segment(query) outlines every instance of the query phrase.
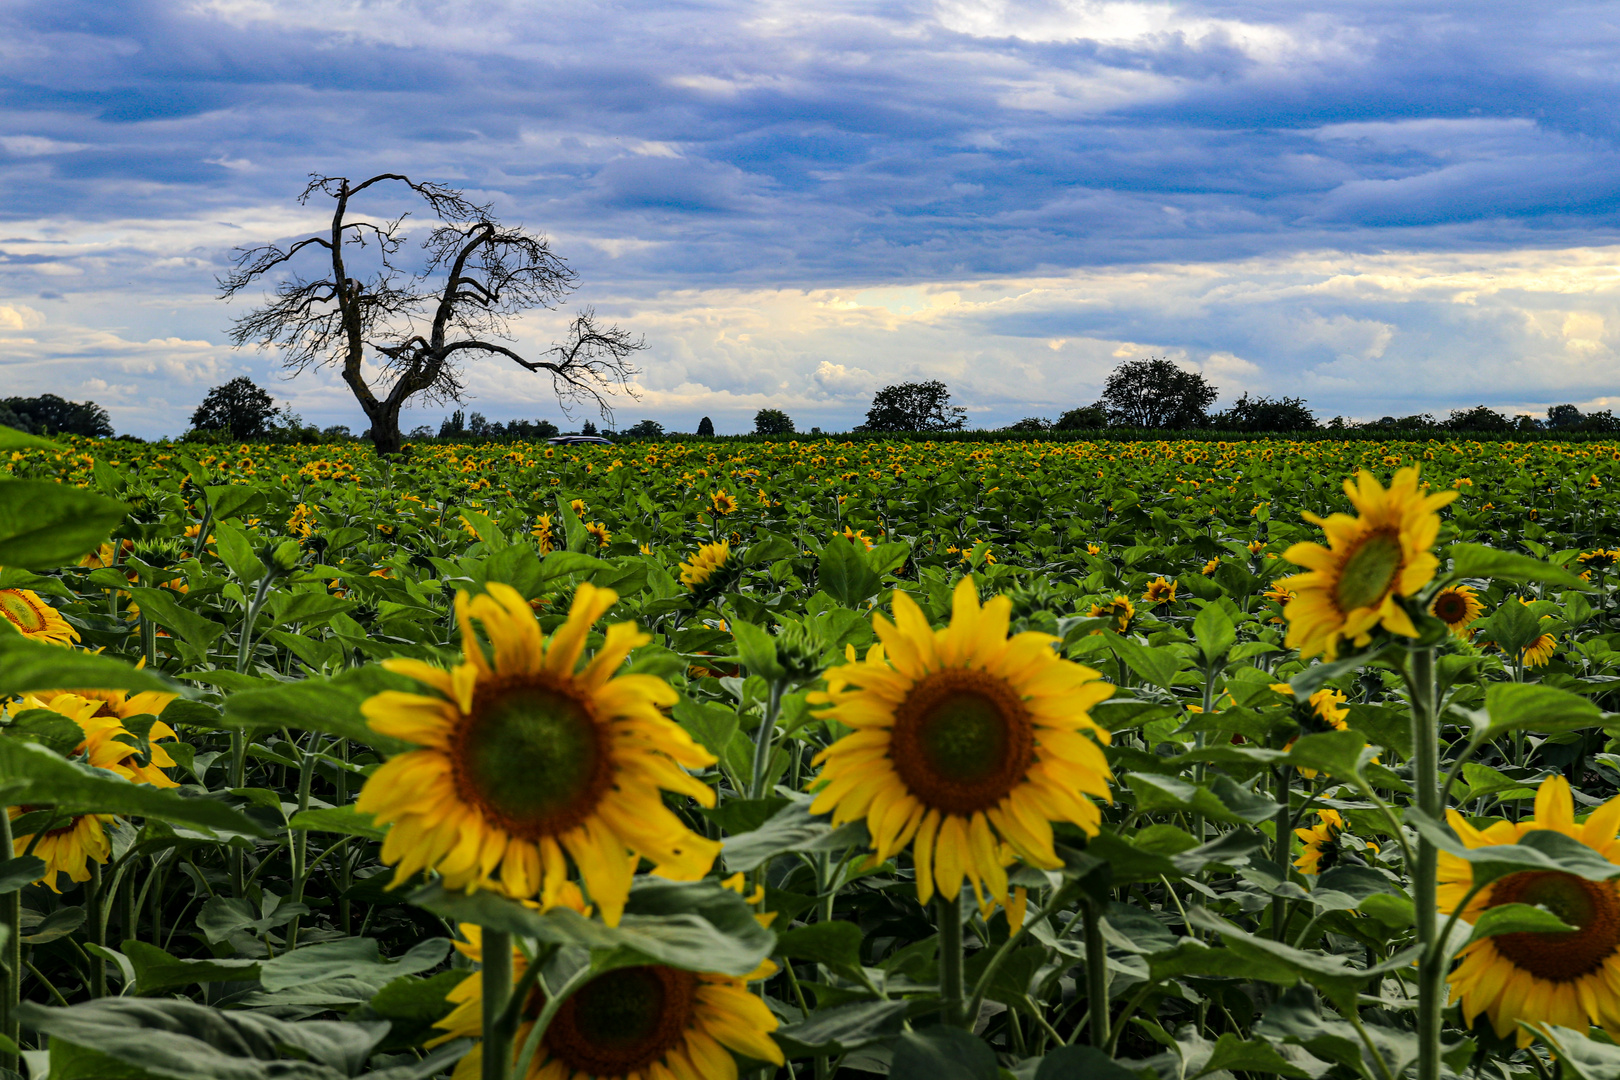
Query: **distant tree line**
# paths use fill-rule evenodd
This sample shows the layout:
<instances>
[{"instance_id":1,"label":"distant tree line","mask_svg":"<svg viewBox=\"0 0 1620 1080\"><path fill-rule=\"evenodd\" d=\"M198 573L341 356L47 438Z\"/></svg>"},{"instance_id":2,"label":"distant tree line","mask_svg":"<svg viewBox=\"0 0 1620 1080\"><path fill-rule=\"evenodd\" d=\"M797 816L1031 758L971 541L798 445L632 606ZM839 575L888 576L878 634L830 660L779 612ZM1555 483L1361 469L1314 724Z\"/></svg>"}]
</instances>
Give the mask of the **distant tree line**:
<instances>
[{"instance_id":1,"label":"distant tree line","mask_svg":"<svg viewBox=\"0 0 1620 1080\"><path fill-rule=\"evenodd\" d=\"M36 435L71 434L102 438L113 437L114 430L107 411L93 402L72 402L48 393L33 397L10 397L0 400L0 424Z\"/></svg>"}]
</instances>

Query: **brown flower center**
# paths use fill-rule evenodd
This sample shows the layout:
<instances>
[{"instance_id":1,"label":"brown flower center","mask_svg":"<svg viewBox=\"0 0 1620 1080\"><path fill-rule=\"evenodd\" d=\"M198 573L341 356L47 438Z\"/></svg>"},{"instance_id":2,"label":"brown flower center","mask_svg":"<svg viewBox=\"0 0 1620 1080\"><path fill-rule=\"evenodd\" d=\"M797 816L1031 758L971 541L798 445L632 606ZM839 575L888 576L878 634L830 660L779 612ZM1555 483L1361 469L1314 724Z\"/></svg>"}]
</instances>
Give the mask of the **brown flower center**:
<instances>
[{"instance_id":1,"label":"brown flower center","mask_svg":"<svg viewBox=\"0 0 1620 1080\"><path fill-rule=\"evenodd\" d=\"M1023 778L1034 757L1034 726L1023 699L1003 680L977 669L950 668L924 676L896 709L890 749L895 769L912 794L931 808L966 816L996 806Z\"/></svg>"},{"instance_id":2,"label":"brown flower center","mask_svg":"<svg viewBox=\"0 0 1620 1080\"><path fill-rule=\"evenodd\" d=\"M1492 884L1489 907L1513 902L1543 906L1567 924L1578 928L1570 933L1546 933L1524 932L1498 935L1491 939L1498 953L1518 967L1538 977L1559 982L1572 980L1600 969L1620 944L1620 897L1613 882L1596 882L1558 871L1533 871L1513 874Z\"/></svg>"},{"instance_id":3,"label":"brown flower center","mask_svg":"<svg viewBox=\"0 0 1620 1080\"><path fill-rule=\"evenodd\" d=\"M1335 599L1342 613L1377 605L1392 589L1402 562L1402 549L1398 535L1394 529L1384 529L1369 533L1341 564L1339 579L1335 591Z\"/></svg>"},{"instance_id":4,"label":"brown flower center","mask_svg":"<svg viewBox=\"0 0 1620 1080\"><path fill-rule=\"evenodd\" d=\"M1466 595L1448 589L1436 598L1433 609L1434 615L1447 624L1456 624L1464 620L1468 613L1468 603Z\"/></svg>"},{"instance_id":5,"label":"brown flower center","mask_svg":"<svg viewBox=\"0 0 1620 1080\"><path fill-rule=\"evenodd\" d=\"M663 966L621 967L591 981L560 1007L543 1039L548 1050L565 1064L573 1075L616 1077L638 1073L683 1043L695 1009L698 978L693 973Z\"/></svg>"},{"instance_id":6,"label":"brown flower center","mask_svg":"<svg viewBox=\"0 0 1620 1080\"><path fill-rule=\"evenodd\" d=\"M591 701L568 681L537 675L486 683L476 690L470 715L463 722L451 749L454 778L458 794L513 836L532 841L566 832L587 819L612 784L613 772L608 736L598 724Z\"/></svg>"}]
</instances>

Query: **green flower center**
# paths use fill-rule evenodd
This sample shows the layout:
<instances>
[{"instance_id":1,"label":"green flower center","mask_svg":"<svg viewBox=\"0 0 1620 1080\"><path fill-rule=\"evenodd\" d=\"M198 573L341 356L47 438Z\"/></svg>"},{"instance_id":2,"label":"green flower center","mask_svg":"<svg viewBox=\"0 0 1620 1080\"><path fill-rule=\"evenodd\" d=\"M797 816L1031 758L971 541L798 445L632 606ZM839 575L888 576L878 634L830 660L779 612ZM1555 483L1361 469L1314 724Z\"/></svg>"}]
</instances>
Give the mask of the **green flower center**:
<instances>
[{"instance_id":1,"label":"green flower center","mask_svg":"<svg viewBox=\"0 0 1620 1080\"><path fill-rule=\"evenodd\" d=\"M576 695L574 687L536 677L480 685L453 757L458 790L464 799L481 807L487 816L514 836L534 840L566 832L587 818L612 782L611 758L589 702Z\"/></svg>"},{"instance_id":2,"label":"green flower center","mask_svg":"<svg viewBox=\"0 0 1620 1080\"><path fill-rule=\"evenodd\" d=\"M1346 613L1362 608L1372 607L1383 599L1393 586L1402 561L1402 550L1398 535L1388 530L1371 533L1342 564L1335 595L1339 609Z\"/></svg>"},{"instance_id":3,"label":"green flower center","mask_svg":"<svg viewBox=\"0 0 1620 1080\"><path fill-rule=\"evenodd\" d=\"M1620 945L1620 899L1613 882L1596 882L1558 871L1538 871L1513 874L1491 885L1489 907L1512 902L1543 906L1576 931L1557 933L1524 932L1498 935L1491 939L1497 951L1516 966L1550 981L1569 981L1598 970Z\"/></svg>"},{"instance_id":4,"label":"green flower center","mask_svg":"<svg viewBox=\"0 0 1620 1080\"><path fill-rule=\"evenodd\" d=\"M698 982L692 973L662 966L620 968L593 980L562 1005L544 1039L548 1050L565 1063L573 1074L614 1078L642 1070L682 1043L692 1016Z\"/></svg>"},{"instance_id":5,"label":"green flower center","mask_svg":"<svg viewBox=\"0 0 1620 1080\"><path fill-rule=\"evenodd\" d=\"M896 710L891 751L895 769L911 793L929 806L945 812L967 815L996 806L1023 778L1034 756L1034 726L1021 697L1005 681L978 669L950 668L923 677Z\"/></svg>"},{"instance_id":6,"label":"green flower center","mask_svg":"<svg viewBox=\"0 0 1620 1080\"><path fill-rule=\"evenodd\" d=\"M0 590L0 615L15 625L25 634L36 634L43 631L47 624L44 614L28 601L26 597L17 592L9 590Z\"/></svg>"}]
</instances>

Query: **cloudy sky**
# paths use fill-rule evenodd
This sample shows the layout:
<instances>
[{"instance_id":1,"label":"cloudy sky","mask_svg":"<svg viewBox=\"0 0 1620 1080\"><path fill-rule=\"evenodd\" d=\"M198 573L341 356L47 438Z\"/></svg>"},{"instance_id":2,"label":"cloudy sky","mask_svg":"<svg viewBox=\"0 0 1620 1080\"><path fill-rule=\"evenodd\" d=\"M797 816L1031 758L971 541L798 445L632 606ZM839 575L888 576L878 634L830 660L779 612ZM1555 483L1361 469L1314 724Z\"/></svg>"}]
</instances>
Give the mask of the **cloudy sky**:
<instances>
[{"instance_id":1,"label":"cloudy sky","mask_svg":"<svg viewBox=\"0 0 1620 1080\"><path fill-rule=\"evenodd\" d=\"M1078 0L756 0L543 4L527 0L12 0L0 4L0 396L49 391L106 405L120 431L178 434L209 386L249 373L311 421L366 426L344 385L326 371L283 382L274 355L230 349L225 331L249 305L219 301L215 282L237 245L286 240L318 228L329 207L295 200L310 172L359 178L387 170L458 185L508 219L544 232L580 275L569 305L513 326L518 351L542 351L581 304L647 337L638 401L621 402L620 424L648 417L685 431L709 414L722 432L747 429L761 406L831 429L858 423L875 387L909 378L943 378L980 427L1089 403L1119 361L1158 354L1206 372L1228 401L1245 391L1304 396L1321 416L1371 417L1485 404L1512 411L1620 407L1620 9L1613 4L1334 0L1171 4ZM562 416L545 382L500 359L469 368L467 408L497 419ZM446 408L426 405L405 421L437 425Z\"/></svg>"}]
</instances>

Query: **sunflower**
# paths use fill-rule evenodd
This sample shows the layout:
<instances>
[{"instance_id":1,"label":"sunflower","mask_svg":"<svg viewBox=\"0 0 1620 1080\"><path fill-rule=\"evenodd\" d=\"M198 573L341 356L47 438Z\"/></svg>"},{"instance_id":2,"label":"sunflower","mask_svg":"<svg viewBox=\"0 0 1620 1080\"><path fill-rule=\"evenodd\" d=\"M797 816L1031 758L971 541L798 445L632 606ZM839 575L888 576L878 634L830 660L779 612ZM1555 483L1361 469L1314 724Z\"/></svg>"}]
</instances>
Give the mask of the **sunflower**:
<instances>
[{"instance_id":1,"label":"sunflower","mask_svg":"<svg viewBox=\"0 0 1620 1080\"><path fill-rule=\"evenodd\" d=\"M541 556L553 551L554 541L551 516L547 514L539 514L536 519L536 523L531 530L531 534L537 541Z\"/></svg>"},{"instance_id":2,"label":"sunflower","mask_svg":"<svg viewBox=\"0 0 1620 1080\"><path fill-rule=\"evenodd\" d=\"M1010 894L1005 868L1016 858L1045 869L1061 865L1053 848L1052 820L1066 820L1095 836L1101 812L1082 792L1110 801L1110 772L1100 746L1110 735L1090 718L1088 709L1114 692L1094 670L1062 659L1051 649L1056 638L1031 631L1008 637L1011 600L1003 595L982 606L970 575L956 585L950 626L934 631L912 598L900 591L893 596L894 623L875 613L872 622L879 639L864 659L828 671L826 692L812 695L812 703L831 706L818 715L856 729L817 755L815 763L824 763L810 812L831 812L836 824L865 817L879 862L912 845L919 899L958 897L965 876L979 893L998 900Z\"/></svg>"},{"instance_id":3,"label":"sunflower","mask_svg":"<svg viewBox=\"0 0 1620 1080\"><path fill-rule=\"evenodd\" d=\"M42 600L37 593L26 589L0 589L0 616L10 623L25 637L38 641L67 646L79 640L79 634L56 610Z\"/></svg>"},{"instance_id":4,"label":"sunflower","mask_svg":"<svg viewBox=\"0 0 1620 1080\"><path fill-rule=\"evenodd\" d=\"M655 872L678 880L701 878L721 846L692 832L664 805L660 787L714 805L714 791L682 769L709 766L716 760L659 711L674 704L678 695L661 677L645 674L614 674L632 649L651 639L629 622L610 626L602 647L586 665L578 667L591 626L617 601L617 593L586 583L576 593L566 622L545 640L531 609L514 588L494 582L475 600L458 592L455 611L462 630L464 661L449 671L413 659L393 658L383 665L432 689L431 696L387 690L368 699L362 709L372 729L421 746L384 762L366 782L356 808L393 825L383 845L383 860L396 864L395 884L425 868L437 870L451 889L491 888L553 904L567 880L567 859L577 866L593 902L615 926L623 909L638 854L656 864ZM473 631L473 619L483 624L493 655L491 661Z\"/></svg>"},{"instance_id":5,"label":"sunflower","mask_svg":"<svg viewBox=\"0 0 1620 1080\"><path fill-rule=\"evenodd\" d=\"M736 498L722 489L712 494L710 499L713 512L719 515L728 515L736 510L739 504Z\"/></svg>"},{"instance_id":6,"label":"sunflower","mask_svg":"<svg viewBox=\"0 0 1620 1080\"><path fill-rule=\"evenodd\" d=\"M1577 556L1577 560L1590 569L1606 570L1614 565L1617 559L1620 559L1620 550L1612 549L1597 549L1592 551L1582 553Z\"/></svg>"},{"instance_id":7,"label":"sunflower","mask_svg":"<svg viewBox=\"0 0 1620 1080\"><path fill-rule=\"evenodd\" d=\"M1112 618L1116 620L1118 632L1125 633L1135 613L1135 608L1129 598L1123 595L1117 595L1106 604L1092 604L1087 617L1096 618Z\"/></svg>"},{"instance_id":8,"label":"sunflower","mask_svg":"<svg viewBox=\"0 0 1620 1080\"><path fill-rule=\"evenodd\" d=\"M599 547L606 547L611 541L612 534L602 521L585 524L586 532L595 538Z\"/></svg>"},{"instance_id":9,"label":"sunflower","mask_svg":"<svg viewBox=\"0 0 1620 1080\"><path fill-rule=\"evenodd\" d=\"M13 856L22 856L33 844L33 854L45 863L45 873L35 882L44 884L59 895L58 875L66 873L71 883L87 882L92 877L88 868L91 862L105 864L110 859L110 845L105 828L117 819L112 814L85 814L71 817L64 825L47 830L34 844L35 834L14 837ZM6 808L9 818L14 820L26 813L45 808L32 806L13 806Z\"/></svg>"},{"instance_id":10,"label":"sunflower","mask_svg":"<svg viewBox=\"0 0 1620 1080\"><path fill-rule=\"evenodd\" d=\"M1337 513L1325 519L1306 512L1305 519L1324 528L1330 546L1307 542L1292 544L1283 557L1309 571L1278 580L1277 585L1295 590L1298 594L1283 611L1290 624L1286 644L1299 649L1303 655L1335 659L1340 642L1348 638L1358 646L1367 644L1372 630L1379 626L1406 637L1416 637L1418 632L1396 598L1412 595L1432 579L1439 560L1431 551L1440 527L1439 509L1457 497L1455 489L1424 496L1419 490L1417 467L1400 469L1387 491L1371 473L1363 470L1355 481L1345 480L1345 492L1361 517Z\"/></svg>"},{"instance_id":11,"label":"sunflower","mask_svg":"<svg viewBox=\"0 0 1620 1080\"><path fill-rule=\"evenodd\" d=\"M731 552L729 540L723 540L718 543L702 544L694 555L680 564L680 581L690 591L697 591L706 584L717 574L723 571L730 558Z\"/></svg>"},{"instance_id":12,"label":"sunflower","mask_svg":"<svg viewBox=\"0 0 1620 1080\"><path fill-rule=\"evenodd\" d=\"M1470 586L1459 584L1442 589L1435 597L1429 608L1430 613L1446 623L1453 634L1461 637L1466 627L1482 614L1484 606Z\"/></svg>"},{"instance_id":13,"label":"sunflower","mask_svg":"<svg viewBox=\"0 0 1620 1080\"><path fill-rule=\"evenodd\" d=\"M616 968L586 983L557 1010L522 1080L737 1080L739 1072L731 1050L751 1059L783 1065L785 1056L770 1035L780 1023L760 998L748 992L747 983L775 974L777 967L768 959L746 977L688 971L658 964ZM473 973L447 995L455 1009L434 1025L446 1033L428 1042L429 1047L461 1037L482 1037L482 973ZM537 989L525 1004L514 1038L514 1048L523 1047L546 1000ZM483 1068L481 1042L459 1060L451 1080L477 1080ZM472 961L482 962L481 927L463 923L460 929L466 940L455 947ZM513 948L513 979L521 978L528 964L520 949Z\"/></svg>"},{"instance_id":14,"label":"sunflower","mask_svg":"<svg viewBox=\"0 0 1620 1080\"><path fill-rule=\"evenodd\" d=\"M1521 658L1526 667L1538 667L1547 665L1557 650L1557 640L1552 634L1541 634L1523 650Z\"/></svg>"},{"instance_id":15,"label":"sunflower","mask_svg":"<svg viewBox=\"0 0 1620 1080\"><path fill-rule=\"evenodd\" d=\"M1219 567L1221 560L1219 556L1215 556L1208 560L1203 566L1200 571L1201 574L1206 576L1212 573Z\"/></svg>"},{"instance_id":16,"label":"sunflower","mask_svg":"<svg viewBox=\"0 0 1620 1080\"><path fill-rule=\"evenodd\" d=\"M1473 924L1489 908L1508 903L1540 904L1576 930L1560 933L1519 932L1486 937L1466 947L1449 979L1453 998L1461 1002L1463 1017L1469 1024L1482 1012L1487 1014L1499 1038L1515 1033L1522 1047L1532 1038L1517 1022L1548 1022L1585 1031L1590 1024L1620 1031L1620 890L1615 880L1593 881L1560 871L1523 871L1495 880L1469 900L1460 917ZM1585 844L1610 862L1620 863L1620 798L1610 799L1577 825L1570 787L1561 775L1545 779L1537 790L1534 819L1518 822L1498 821L1481 831L1454 810L1447 810L1448 822L1467 848L1517 843L1533 830L1554 830ZM1440 855L1438 901L1443 915L1455 911L1472 887L1472 864L1442 851Z\"/></svg>"},{"instance_id":17,"label":"sunflower","mask_svg":"<svg viewBox=\"0 0 1620 1080\"><path fill-rule=\"evenodd\" d=\"M1101 555L1104 549L1099 545L1094 543L1090 543L1086 545L1086 550L1089 555Z\"/></svg>"},{"instance_id":18,"label":"sunflower","mask_svg":"<svg viewBox=\"0 0 1620 1080\"><path fill-rule=\"evenodd\" d=\"M125 691L49 691L23 696L14 707L16 711L31 709L47 709L69 718L79 725L85 737L74 753L84 753L92 766L114 772L133 782L171 789L180 785L161 770L174 767L176 763L159 743L160 739L178 739L177 732L160 720L154 720L146 733L151 757L145 766L140 763L138 740L121 721L137 715L160 713L177 695L150 691L130 697Z\"/></svg>"},{"instance_id":19,"label":"sunflower","mask_svg":"<svg viewBox=\"0 0 1620 1080\"><path fill-rule=\"evenodd\" d=\"M1174 602L1178 583L1161 576L1148 584L1147 589L1142 598L1145 603L1156 606L1161 604Z\"/></svg>"},{"instance_id":20,"label":"sunflower","mask_svg":"<svg viewBox=\"0 0 1620 1080\"><path fill-rule=\"evenodd\" d=\"M1316 810L1317 823L1314 827L1294 829L1294 834L1303 844L1303 851L1293 864L1304 874L1318 874L1335 866L1341 852L1340 837L1344 829L1344 824L1340 814L1334 809Z\"/></svg>"},{"instance_id":21,"label":"sunflower","mask_svg":"<svg viewBox=\"0 0 1620 1080\"><path fill-rule=\"evenodd\" d=\"M865 550L871 550L874 546L872 541L863 530L859 530L846 526L841 533L835 533L835 535L841 535L852 544L859 545ZM960 548L948 548L948 553L959 552ZM963 552L963 560L967 561L968 555Z\"/></svg>"},{"instance_id":22,"label":"sunflower","mask_svg":"<svg viewBox=\"0 0 1620 1080\"><path fill-rule=\"evenodd\" d=\"M1349 730L1348 722L1349 710L1343 706L1347 699L1343 692L1330 688L1323 688L1313 693L1302 708L1296 704L1295 713L1305 734ZM1271 690L1286 696L1294 696L1293 688L1287 684L1272 684ZM1313 769L1298 766L1297 770L1305 779L1314 779L1319 773ZM1284 746L1285 751L1294 745L1295 739L1290 739Z\"/></svg>"}]
</instances>

